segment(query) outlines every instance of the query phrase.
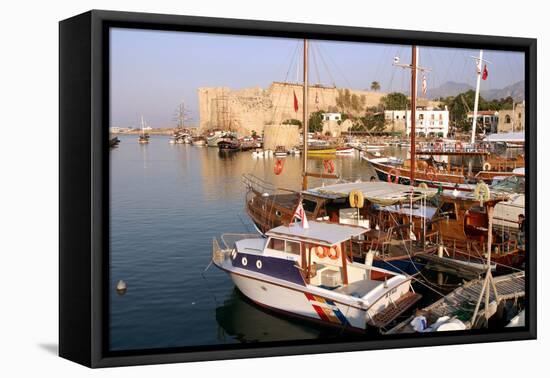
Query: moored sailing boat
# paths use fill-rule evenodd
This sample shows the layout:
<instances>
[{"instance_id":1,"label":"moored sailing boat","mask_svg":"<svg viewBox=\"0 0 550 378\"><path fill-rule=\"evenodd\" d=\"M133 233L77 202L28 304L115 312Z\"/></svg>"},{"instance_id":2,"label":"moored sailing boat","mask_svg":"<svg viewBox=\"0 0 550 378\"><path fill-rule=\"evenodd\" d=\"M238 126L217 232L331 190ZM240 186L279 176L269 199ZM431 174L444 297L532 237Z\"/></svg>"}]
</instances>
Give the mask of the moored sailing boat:
<instances>
[{"instance_id":1,"label":"moored sailing boat","mask_svg":"<svg viewBox=\"0 0 550 378\"><path fill-rule=\"evenodd\" d=\"M141 119L141 132L138 139L138 143L142 144L146 144L149 143L149 134L145 132L145 122L142 114Z\"/></svg>"}]
</instances>

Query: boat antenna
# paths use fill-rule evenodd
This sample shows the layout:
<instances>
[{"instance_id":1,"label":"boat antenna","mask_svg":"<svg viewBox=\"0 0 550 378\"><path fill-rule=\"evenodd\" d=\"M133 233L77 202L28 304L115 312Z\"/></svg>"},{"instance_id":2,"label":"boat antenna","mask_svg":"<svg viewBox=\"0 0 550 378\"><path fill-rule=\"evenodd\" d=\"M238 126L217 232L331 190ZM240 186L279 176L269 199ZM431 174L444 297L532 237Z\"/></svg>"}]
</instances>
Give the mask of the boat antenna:
<instances>
[{"instance_id":1,"label":"boat antenna","mask_svg":"<svg viewBox=\"0 0 550 378\"><path fill-rule=\"evenodd\" d=\"M303 71L303 129L303 175L302 190L307 190L308 185L307 178L307 165L308 143L308 39L304 39L303 58L303 64L304 62Z\"/></svg>"},{"instance_id":2,"label":"boat antenna","mask_svg":"<svg viewBox=\"0 0 550 378\"><path fill-rule=\"evenodd\" d=\"M417 84L417 53L418 53L416 45L412 45L411 72L411 151L411 162L410 166L411 170L410 177L410 185L414 187L414 181L416 153L416 106Z\"/></svg>"},{"instance_id":3,"label":"boat antenna","mask_svg":"<svg viewBox=\"0 0 550 378\"><path fill-rule=\"evenodd\" d=\"M471 57L476 60L477 73L477 77L475 97L474 104L474 112L473 116L472 125L471 144L473 145L475 142L477 120L479 101L480 91L480 87L482 75L482 63L492 63L483 59L483 51L481 48L479 52L479 57Z\"/></svg>"}]
</instances>

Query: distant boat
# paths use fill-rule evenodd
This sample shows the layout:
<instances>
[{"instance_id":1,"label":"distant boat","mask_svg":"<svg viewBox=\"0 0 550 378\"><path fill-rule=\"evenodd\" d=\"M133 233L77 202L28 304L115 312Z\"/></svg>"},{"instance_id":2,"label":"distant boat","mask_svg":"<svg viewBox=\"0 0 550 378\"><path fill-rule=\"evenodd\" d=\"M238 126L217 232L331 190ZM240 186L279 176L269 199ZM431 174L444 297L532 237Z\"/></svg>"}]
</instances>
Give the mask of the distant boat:
<instances>
[{"instance_id":1,"label":"distant boat","mask_svg":"<svg viewBox=\"0 0 550 378\"><path fill-rule=\"evenodd\" d=\"M109 140L109 142L110 148L114 148L117 147L120 142L119 138L116 136L111 136Z\"/></svg>"},{"instance_id":2,"label":"distant boat","mask_svg":"<svg viewBox=\"0 0 550 378\"><path fill-rule=\"evenodd\" d=\"M286 157L288 154L288 152L284 146L277 146L275 151L274 154L277 157Z\"/></svg>"},{"instance_id":3,"label":"distant boat","mask_svg":"<svg viewBox=\"0 0 550 378\"><path fill-rule=\"evenodd\" d=\"M195 137L191 139L191 144L195 146L204 146L208 143L207 142L204 137Z\"/></svg>"},{"instance_id":4,"label":"distant boat","mask_svg":"<svg viewBox=\"0 0 550 378\"><path fill-rule=\"evenodd\" d=\"M337 149L337 145L332 145L328 143L323 141L324 142L311 142L308 144L307 153L310 155L327 155L336 154Z\"/></svg>"},{"instance_id":5,"label":"distant boat","mask_svg":"<svg viewBox=\"0 0 550 378\"><path fill-rule=\"evenodd\" d=\"M347 155L352 154L354 153L354 149L353 147L349 147L343 146L341 147L337 147L336 150L336 154L339 155Z\"/></svg>"},{"instance_id":6,"label":"distant boat","mask_svg":"<svg viewBox=\"0 0 550 378\"><path fill-rule=\"evenodd\" d=\"M236 138L232 137L228 137L224 138L218 142L218 147L220 151L237 151L241 149L241 144Z\"/></svg>"},{"instance_id":7,"label":"distant boat","mask_svg":"<svg viewBox=\"0 0 550 378\"><path fill-rule=\"evenodd\" d=\"M141 132L138 139L138 143L143 144L148 144L149 142L149 134L145 132L145 122L142 114L141 119Z\"/></svg>"}]
</instances>

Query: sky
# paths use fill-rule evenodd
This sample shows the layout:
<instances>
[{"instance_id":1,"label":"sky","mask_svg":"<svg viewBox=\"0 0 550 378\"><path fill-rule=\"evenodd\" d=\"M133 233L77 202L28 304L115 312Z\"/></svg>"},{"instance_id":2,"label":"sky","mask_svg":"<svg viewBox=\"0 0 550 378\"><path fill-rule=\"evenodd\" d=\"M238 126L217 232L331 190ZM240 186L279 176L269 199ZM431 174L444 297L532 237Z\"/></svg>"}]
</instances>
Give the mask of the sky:
<instances>
[{"instance_id":1,"label":"sky","mask_svg":"<svg viewBox=\"0 0 550 378\"><path fill-rule=\"evenodd\" d=\"M176 107L183 101L190 114L189 124L199 125L197 89L201 87L224 86L234 89L253 87L267 88L273 81L302 81L302 40L269 37L231 36L227 35L112 28L110 35L111 126L121 127L137 126L141 115L151 127L173 127ZM326 41L311 40L310 45L309 82L356 89L368 89L372 81L379 81L382 92L400 91L406 94L410 93L410 70L393 66L394 57L399 56L401 63L410 63L412 47L400 45ZM428 92L448 81L462 82L475 86L475 62L472 56L478 56L479 50L425 47L419 46L419 66L430 69L426 74ZM481 90L502 88L524 79L524 53L484 50L484 59L488 60L489 79L482 82Z\"/></svg>"}]
</instances>

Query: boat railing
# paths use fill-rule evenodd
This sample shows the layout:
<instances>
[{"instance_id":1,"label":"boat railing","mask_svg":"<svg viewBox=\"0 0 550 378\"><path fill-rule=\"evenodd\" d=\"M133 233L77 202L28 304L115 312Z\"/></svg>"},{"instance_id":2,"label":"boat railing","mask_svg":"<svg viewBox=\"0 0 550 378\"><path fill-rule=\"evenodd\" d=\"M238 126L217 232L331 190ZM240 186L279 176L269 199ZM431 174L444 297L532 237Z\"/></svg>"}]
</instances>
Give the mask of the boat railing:
<instances>
[{"instance_id":1,"label":"boat railing","mask_svg":"<svg viewBox=\"0 0 550 378\"><path fill-rule=\"evenodd\" d=\"M252 174L245 174L241 177L243 182L247 188L247 189L251 189L257 192L264 193L272 194L276 192L276 187L272 184L263 179L260 178Z\"/></svg>"},{"instance_id":2,"label":"boat railing","mask_svg":"<svg viewBox=\"0 0 550 378\"><path fill-rule=\"evenodd\" d=\"M226 250L221 249L218 240L215 238L213 238L212 259L212 261L218 264L220 264L224 262L227 256L228 255Z\"/></svg>"},{"instance_id":3,"label":"boat railing","mask_svg":"<svg viewBox=\"0 0 550 378\"><path fill-rule=\"evenodd\" d=\"M240 240L246 239L250 239L263 238L263 236L259 234L255 233L256 234L244 233L226 233L221 235L221 240L225 249L231 250L230 249L235 249L235 243Z\"/></svg>"}]
</instances>

